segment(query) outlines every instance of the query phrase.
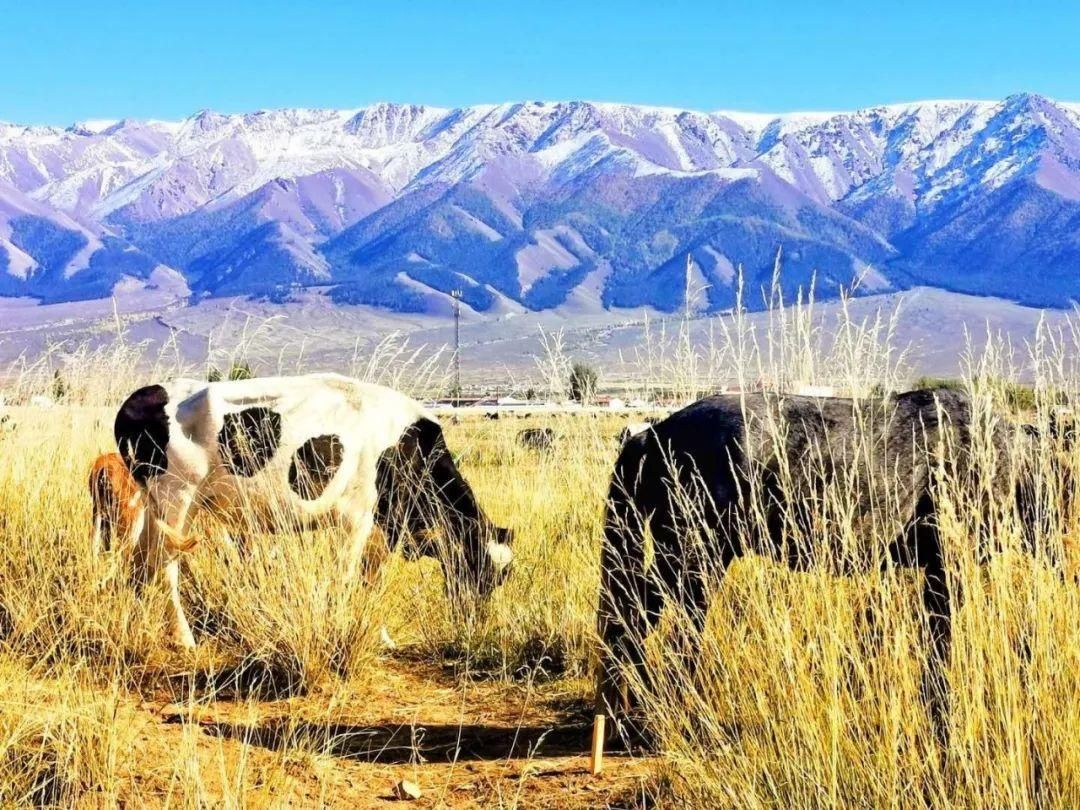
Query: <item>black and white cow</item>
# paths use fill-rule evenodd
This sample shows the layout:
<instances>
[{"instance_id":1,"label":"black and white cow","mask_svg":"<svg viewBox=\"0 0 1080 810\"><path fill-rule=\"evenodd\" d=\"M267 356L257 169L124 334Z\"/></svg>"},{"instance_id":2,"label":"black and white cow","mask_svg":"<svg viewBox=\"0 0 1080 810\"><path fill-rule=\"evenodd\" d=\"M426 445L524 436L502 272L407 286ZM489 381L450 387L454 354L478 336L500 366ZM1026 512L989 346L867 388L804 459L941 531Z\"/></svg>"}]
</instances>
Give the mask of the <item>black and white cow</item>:
<instances>
[{"instance_id":1,"label":"black and white cow","mask_svg":"<svg viewBox=\"0 0 1080 810\"><path fill-rule=\"evenodd\" d=\"M394 390L333 374L204 383L187 380L141 388L128 397L117 414L113 431L119 448L135 480L148 492L148 515L136 558L137 571L145 581L163 571L170 588L174 638L185 647L195 644L178 595L179 554L192 546L185 533L195 510L207 510L222 517L241 516L246 523L270 530L334 524L347 533L347 577L358 576L360 565L379 564L387 549L402 545L407 553L439 556L450 585L465 585L470 593L484 597L506 576L512 557L510 531L497 527L485 516L447 449L438 421L417 402ZM369 542L375 524L382 529L386 542Z\"/></svg>"},{"instance_id":2,"label":"black and white cow","mask_svg":"<svg viewBox=\"0 0 1080 810\"><path fill-rule=\"evenodd\" d=\"M893 565L923 569L923 596L932 642L922 689L939 733L947 704L942 670L950 650L952 601L936 519L937 470L946 469L990 510L1023 505L1015 469L1010 474L1007 454L1030 446L1031 436L997 418L989 433L1000 463L989 473L971 461L973 409L967 395L954 391L916 391L858 406L852 400L756 394L713 397L699 401L626 441L615 466L605 520L599 629L605 647L597 691L598 709L621 722L634 704L626 674L636 669L645 683L643 643L668 600L681 601L689 620L683 640L691 671L712 587L734 559L748 553L766 554L799 570L832 558L835 572L845 574ZM892 536L890 545L838 558L820 518L826 487L847 486L850 513L844 515L860 536ZM646 536L652 536L652 563L647 563Z\"/></svg>"}]
</instances>

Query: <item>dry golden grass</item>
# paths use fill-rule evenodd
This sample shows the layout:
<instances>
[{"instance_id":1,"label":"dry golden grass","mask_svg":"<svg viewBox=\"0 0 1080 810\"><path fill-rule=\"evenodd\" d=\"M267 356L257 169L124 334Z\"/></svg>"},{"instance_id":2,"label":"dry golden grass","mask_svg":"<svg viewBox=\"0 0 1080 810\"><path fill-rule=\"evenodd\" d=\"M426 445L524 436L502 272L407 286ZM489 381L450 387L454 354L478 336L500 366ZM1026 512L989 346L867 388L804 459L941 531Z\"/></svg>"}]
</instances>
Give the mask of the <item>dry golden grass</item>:
<instances>
[{"instance_id":1,"label":"dry golden grass","mask_svg":"<svg viewBox=\"0 0 1080 810\"><path fill-rule=\"evenodd\" d=\"M1076 807L1080 799L1080 587L1012 548L981 569L963 555L971 530L970 508L959 502L943 511L942 528L953 555L952 574L963 589L949 674L953 692L950 741L944 750L935 743L918 690L925 645L915 576L904 572L839 579L822 572L793 573L755 557L737 562L719 587L705 636L699 680L689 685L660 634L650 649L656 678L646 699L646 717L660 745L657 758L615 761L607 782L581 775L597 650L595 632L602 511L622 418L550 417L561 438L551 454L519 447L516 432L539 419L447 423L447 440L487 512L517 533L514 573L484 609L454 610L443 595L441 570L432 562L391 559L384 580L373 589L338 580L337 538L328 532L257 538L244 561L205 524L182 586L200 648L192 655L168 646L162 593L135 596L117 559L89 556L86 470L96 453L111 449L111 422L117 400L133 385L131 360L80 375L76 392L51 409L9 405L0 450L0 803L99 806L359 806L379 802L395 778L416 777L432 806L593 806L608 803L748 807ZM855 324L825 347L798 308L773 336L747 336L736 318L717 327L724 343L679 366L678 387L698 394L721 363L734 362L743 378L894 385L900 367L880 351L888 324ZM427 733L429 745L452 747L458 725L463 748L481 752L467 765L441 751L422 763L423 740L397 742L380 757L357 749L374 717ZM1035 364L1043 390L1074 390L1067 367L1048 353ZM9 404L52 385L51 376L34 367L7 386ZM1045 541L1066 545L1076 530L1075 515L1065 514ZM1009 375L994 358L972 362L972 380ZM379 648L378 631L384 624L402 649L392 656ZM160 723L158 707L177 702L183 723ZM510 754L516 727L535 750ZM556 729L545 740L529 735L542 726Z\"/></svg>"},{"instance_id":2,"label":"dry golden grass","mask_svg":"<svg viewBox=\"0 0 1080 810\"><path fill-rule=\"evenodd\" d=\"M462 705L474 679L505 681L510 693L476 704L482 716L496 715L507 734L483 743L496 761L509 755L518 724L525 741L545 695L576 708L586 704L593 651L600 511L619 420L566 422L567 439L550 458L518 447L515 434L525 422L476 420L448 427L450 445L463 450L462 466L494 518L520 532L515 574L486 609L463 616L448 605L436 562L391 559L383 582L374 588L338 581L337 539L331 531L256 537L245 560L207 524L196 529L204 539L190 558L182 589L200 646L191 656L169 646L162 593L152 590L141 599L128 584L122 558L89 556L89 498L84 489L87 466L98 452L109 449L111 412L106 408L62 405L48 409L8 407L15 425L0 441L5 464L0 474L0 607L2 611L0 726L0 784L8 785L3 799L65 805L79 800L259 806L269 801L266 785L316 784L299 802L330 803L355 794L339 783L334 754L341 744L335 727L357 725L365 701L409 705L415 692L384 693L388 662L378 640L384 623L402 649L391 666L430 671L430 663L450 663L461 692L440 680L430 688L447 704L432 715L402 719L402 723L468 724ZM299 700L294 729L286 731L274 757L240 755L225 741L209 739L194 726L162 727L163 737L131 747L133 733L164 703L177 703L192 716L224 706L258 722L280 713ZM554 491L546 484L588 446L591 454ZM500 784L487 798L510 806L524 800L520 790ZM379 770L376 785L383 793L391 778Z\"/></svg>"}]
</instances>

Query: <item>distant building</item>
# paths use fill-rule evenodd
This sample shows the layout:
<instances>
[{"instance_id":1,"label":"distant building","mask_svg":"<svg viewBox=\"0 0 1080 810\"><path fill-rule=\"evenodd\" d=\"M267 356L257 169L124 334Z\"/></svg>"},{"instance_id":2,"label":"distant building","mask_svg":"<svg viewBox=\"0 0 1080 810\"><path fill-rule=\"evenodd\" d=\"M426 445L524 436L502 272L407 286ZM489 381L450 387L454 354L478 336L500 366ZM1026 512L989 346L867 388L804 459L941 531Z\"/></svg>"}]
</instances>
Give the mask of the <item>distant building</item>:
<instances>
[{"instance_id":1,"label":"distant building","mask_svg":"<svg viewBox=\"0 0 1080 810\"><path fill-rule=\"evenodd\" d=\"M797 384L794 388L794 393L801 396L827 398L836 396L836 390L834 386L803 384Z\"/></svg>"}]
</instances>

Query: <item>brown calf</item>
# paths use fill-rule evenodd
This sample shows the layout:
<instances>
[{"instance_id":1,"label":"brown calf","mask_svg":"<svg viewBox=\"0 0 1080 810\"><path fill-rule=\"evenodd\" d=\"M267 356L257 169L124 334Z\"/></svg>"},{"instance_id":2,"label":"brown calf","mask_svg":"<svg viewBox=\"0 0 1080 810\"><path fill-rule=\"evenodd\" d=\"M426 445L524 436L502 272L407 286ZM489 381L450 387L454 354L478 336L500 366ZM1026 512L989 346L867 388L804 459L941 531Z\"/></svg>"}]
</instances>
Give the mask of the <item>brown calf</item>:
<instances>
[{"instance_id":1,"label":"brown calf","mask_svg":"<svg viewBox=\"0 0 1080 810\"><path fill-rule=\"evenodd\" d=\"M95 555L111 549L115 541L119 547L134 547L142 530L145 512L145 495L132 476L118 452L99 455L92 465L89 477L89 489L93 505L93 527L91 537L91 547Z\"/></svg>"}]
</instances>

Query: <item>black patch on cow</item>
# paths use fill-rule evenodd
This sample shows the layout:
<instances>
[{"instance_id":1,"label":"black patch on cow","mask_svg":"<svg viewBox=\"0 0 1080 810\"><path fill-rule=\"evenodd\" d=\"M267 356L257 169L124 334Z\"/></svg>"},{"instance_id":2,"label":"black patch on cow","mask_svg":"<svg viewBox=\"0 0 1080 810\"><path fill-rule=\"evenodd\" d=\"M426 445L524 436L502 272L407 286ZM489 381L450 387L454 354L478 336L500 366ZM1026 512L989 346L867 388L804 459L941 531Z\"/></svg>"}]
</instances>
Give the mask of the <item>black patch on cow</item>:
<instances>
[{"instance_id":1,"label":"black patch on cow","mask_svg":"<svg viewBox=\"0 0 1080 810\"><path fill-rule=\"evenodd\" d=\"M282 435L280 414L266 407L256 406L225 415L223 426L218 436L219 450L223 464L233 475L250 478L264 468L277 451Z\"/></svg>"},{"instance_id":2,"label":"black patch on cow","mask_svg":"<svg viewBox=\"0 0 1080 810\"><path fill-rule=\"evenodd\" d=\"M168 466L166 450L169 439L169 418L164 409L169 399L166 389L160 385L152 385L138 389L127 398L118 412L114 424L114 436L119 450L134 479L144 485L151 478L164 473Z\"/></svg>"},{"instance_id":3,"label":"black patch on cow","mask_svg":"<svg viewBox=\"0 0 1080 810\"><path fill-rule=\"evenodd\" d=\"M288 475L290 488L305 500L315 500L321 496L340 467L343 459L344 449L339 436L332 434L309 438L294 452Z\"/></svg>"}]
</instances>

